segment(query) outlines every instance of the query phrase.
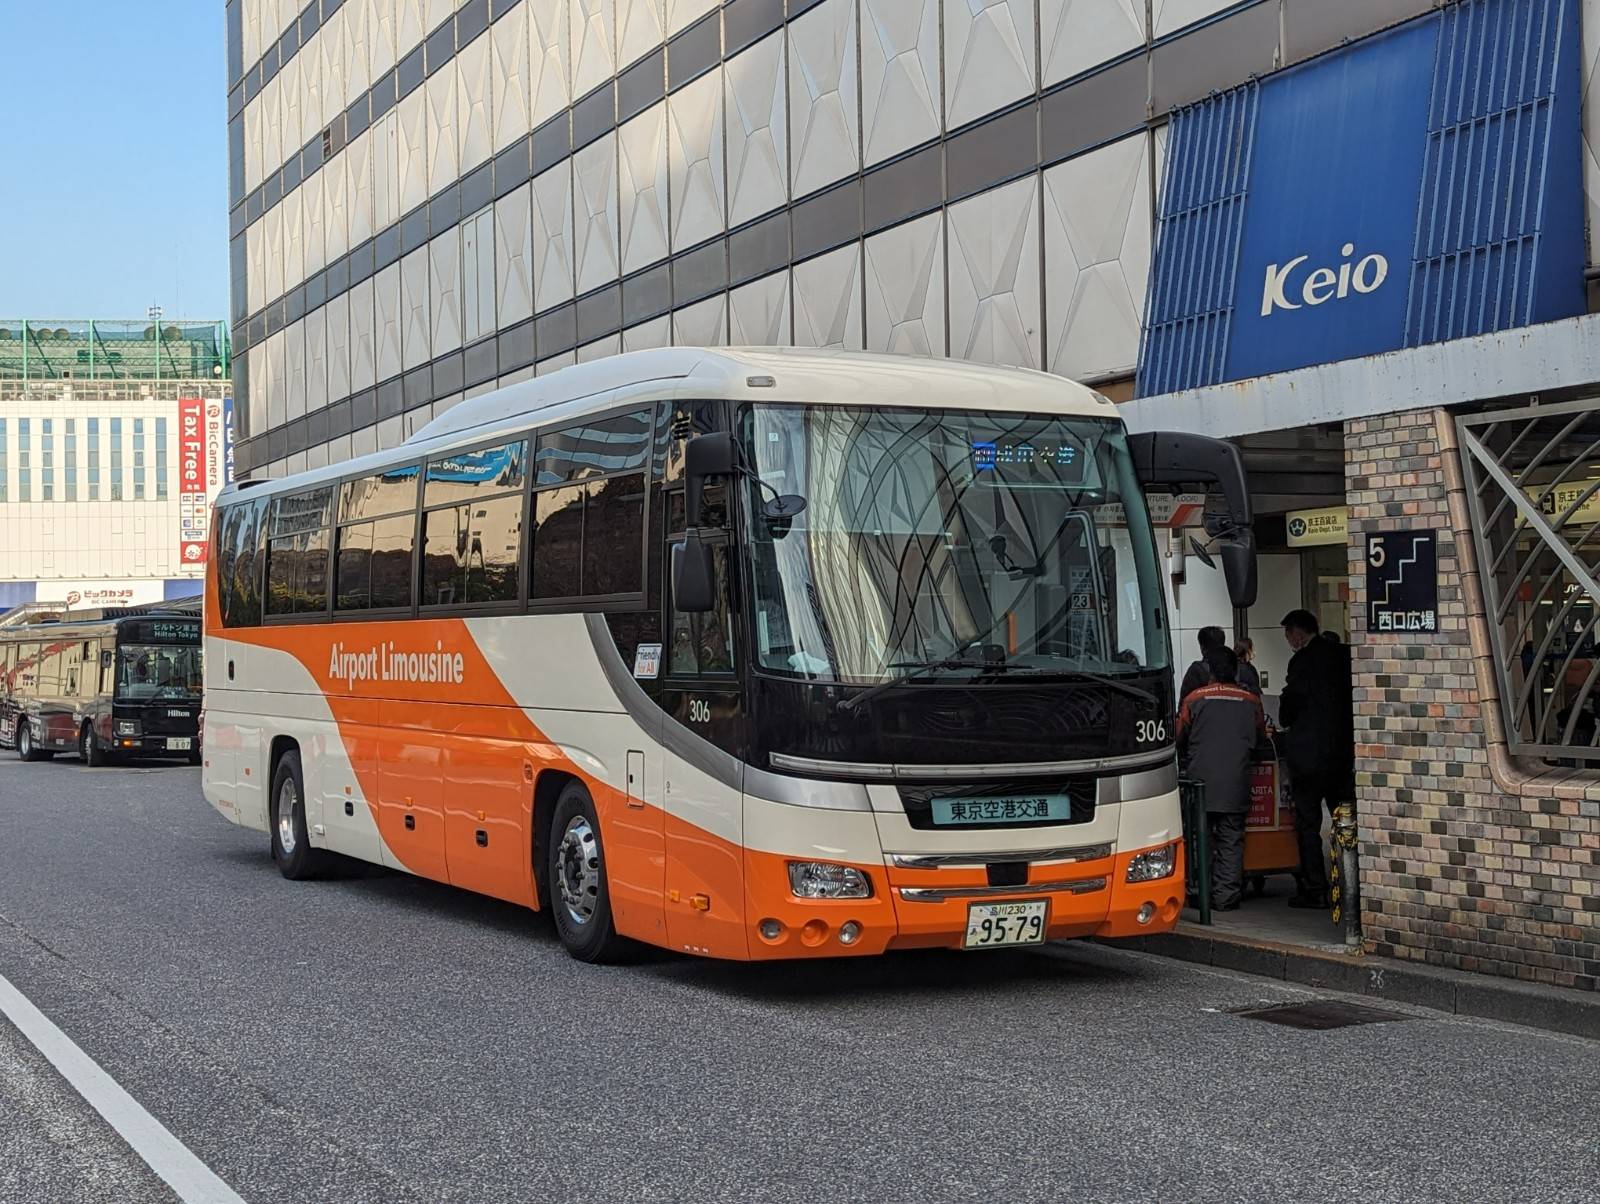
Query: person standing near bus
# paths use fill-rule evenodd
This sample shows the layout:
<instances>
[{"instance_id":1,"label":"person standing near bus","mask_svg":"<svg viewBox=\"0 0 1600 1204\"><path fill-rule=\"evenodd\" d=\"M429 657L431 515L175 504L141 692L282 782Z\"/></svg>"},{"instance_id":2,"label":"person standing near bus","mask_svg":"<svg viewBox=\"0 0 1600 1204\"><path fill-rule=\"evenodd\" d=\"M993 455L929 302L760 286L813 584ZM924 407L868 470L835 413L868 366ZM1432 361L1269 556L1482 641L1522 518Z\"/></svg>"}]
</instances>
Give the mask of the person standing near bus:
<instances>
[{"instance_id":1,"label":"person standing near bus","mask_svg":"<svg viewBox=\"0 0 1600 1204\"><path fill-rule=\"evenodd\" d=\"M1194 691L1212 681L1206 655L1214 649L1226 647L1226 636L1222 628L1215 626L1207 626L1200 629L1197 639L1201 656L1188 667L1181 684L1179 694L1180 701Z\"/></svg>"},{"instance_id":2,"label":"person standing near bus","mask_svg":"<svg viewBox=\"0 0 1600 1204\"><path fill-rule=\"evenodd\" d=\"M1238 660L1237 682L1259 698L1262 693L1259 673L1253 664L1254 653L1253 640L1247 636L1239 639L1234 646L1234 652Z\"/></svg>"},{"instance_id":3,"label":"person standing near bus","mask_svg":"<svg viewBox=\"0 0 1600 1204\"><path fill-rule=\"evenodd\" d=\"M1285 733L1282 745L1289 771L1300 865L1300 891L1288 901L1295 908L1327 908L1328 886L1321 836L1324 806L1330 815L1339 802L1353 797L1354 762L1351 672L1342 644L1322 637L1316 616L1305 609L1291 611L1281 620L1286 641L1293 651L1279 705L1280 724Z\"/></svg>"},{"instance_id":4,"label":"person standing near bus","mask_svg":"<svg viewBox=\"0 0 1600 1204\"><path fill-rule=\"evenodd\" d=\"M1251 758L1256 744L1268 734L1261 699L1237 683L1238 658L1226 645L1210 649L1204 658L1211 680L1183 698L1177 725L1178 748L1187 774L1205 785L1206 821L1210 838L1212 906L1218 910L1236 910L1242 898L1245 830L1250 798Z\"/></svg>"}]
</instances>

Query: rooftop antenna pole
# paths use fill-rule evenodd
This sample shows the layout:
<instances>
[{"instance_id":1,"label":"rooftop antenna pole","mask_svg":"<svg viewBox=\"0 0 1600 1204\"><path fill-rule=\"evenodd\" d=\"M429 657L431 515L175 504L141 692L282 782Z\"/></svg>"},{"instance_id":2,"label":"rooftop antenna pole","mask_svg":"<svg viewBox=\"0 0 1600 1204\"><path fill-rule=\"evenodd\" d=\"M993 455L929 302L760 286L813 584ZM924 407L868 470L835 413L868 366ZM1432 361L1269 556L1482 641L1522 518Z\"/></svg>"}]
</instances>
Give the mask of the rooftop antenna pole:
<instances>
[{"instance_id":1,"label":"rooftop antenna pole","mask_svg":"<svg viewBox=\"0 0 1600 1204\"><path fill-rule=\"evenodd\" d=\"M159 393L160 374L161 336L160 322L162 314L162 307L158 304L152 304L149 308L148 313L153 325L153 331L155 343L155 382Z\"/></svg>"}]
</instances>

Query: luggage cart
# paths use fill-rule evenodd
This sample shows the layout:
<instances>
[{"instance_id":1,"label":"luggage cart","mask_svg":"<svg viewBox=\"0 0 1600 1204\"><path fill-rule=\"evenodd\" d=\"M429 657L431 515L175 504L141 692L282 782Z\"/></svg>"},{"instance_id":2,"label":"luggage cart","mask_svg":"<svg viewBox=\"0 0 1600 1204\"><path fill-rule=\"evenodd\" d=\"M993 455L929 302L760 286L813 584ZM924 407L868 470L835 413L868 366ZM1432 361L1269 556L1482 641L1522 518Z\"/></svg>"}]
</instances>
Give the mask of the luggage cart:
<instances>
[{"instance_id":1,"label":"luggage cart","mask_svg":"<svg viewBox=\"0 0 1600 1204\"><path fill-rule=\"evenodd\" d=\"M1258 897L1264 893L1266 877L1279 874L1299 874L1299 858L1295 830L1294 807L1285 768L1278 759L1276 747L1270 739L1258 747L1252 767L1251 795L1244 844L1244 882L1247 893L1252 892Z\"/></svg>"}]
</instances>

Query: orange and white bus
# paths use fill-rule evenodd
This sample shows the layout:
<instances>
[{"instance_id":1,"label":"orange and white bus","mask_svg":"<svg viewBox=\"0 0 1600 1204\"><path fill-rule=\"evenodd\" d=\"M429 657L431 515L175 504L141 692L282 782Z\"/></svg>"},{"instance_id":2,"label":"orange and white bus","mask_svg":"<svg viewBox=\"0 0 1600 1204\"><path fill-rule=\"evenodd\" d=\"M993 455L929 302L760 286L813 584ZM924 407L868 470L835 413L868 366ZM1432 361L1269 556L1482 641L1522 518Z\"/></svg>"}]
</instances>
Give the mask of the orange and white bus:
<instances>
[{"instance_id":1,"label":"orange and white bus","mask_svg":"<svg viewBox=\"0 0 1600 1204\"><path fill-rule=\"evenodd\" d=\"M725 959L865 954L906 947L1000 947L1069 937L1141 935L1173 926L1184 895L1171 653L1158 553L1143 499L1146 485L1213 482L1226 503L1210 526L1240 606L1254 589L1250 508L1238 455L1226 443L1180 435L1128 436L1111 402L1057 376L964 363L816 351L674 349L615 356L458 403L397 448L285 479L232 486L219 498L205 609L204 796L230 821L270 833L272 855L288 878L312 876L338 853L552 912L559 937L576 957L603 960L629 939Z\"/></svg>"}]
</instances>

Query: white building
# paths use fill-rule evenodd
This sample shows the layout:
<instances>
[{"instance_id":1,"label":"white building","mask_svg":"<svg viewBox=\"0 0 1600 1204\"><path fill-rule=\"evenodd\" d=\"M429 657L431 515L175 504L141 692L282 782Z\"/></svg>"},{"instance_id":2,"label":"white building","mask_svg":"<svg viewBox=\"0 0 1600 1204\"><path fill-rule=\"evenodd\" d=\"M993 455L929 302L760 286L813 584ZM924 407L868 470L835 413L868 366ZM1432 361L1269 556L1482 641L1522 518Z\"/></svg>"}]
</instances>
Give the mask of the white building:
<instances>
[{"instance_id":1,"label":"white building","mask_svg":"<svg viewBox=\"0 0 1600 1204\"><path fill-rule=\"evenodd\" d=\"M227 471L227 425L231 415L230 382L219 372L201 379L140 378L133 356L150 349L120 341L108 323L95 325L96 370L92 378L75 353L86 348L83 330L47 327L0 327L0 609L28 602L63 602L84 607L146 603L200 593L210 499L223 487ZM30 352L26 380L22 377L20 348L25 342ZM225 367L225 356L202 356L206 366ZM176 366L195 371L180 353ZM111 369L125 374L106 379L108 357ZM126 361L115 349L129 347Z\"/></svg>"}]
</instances>

